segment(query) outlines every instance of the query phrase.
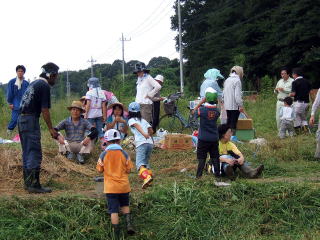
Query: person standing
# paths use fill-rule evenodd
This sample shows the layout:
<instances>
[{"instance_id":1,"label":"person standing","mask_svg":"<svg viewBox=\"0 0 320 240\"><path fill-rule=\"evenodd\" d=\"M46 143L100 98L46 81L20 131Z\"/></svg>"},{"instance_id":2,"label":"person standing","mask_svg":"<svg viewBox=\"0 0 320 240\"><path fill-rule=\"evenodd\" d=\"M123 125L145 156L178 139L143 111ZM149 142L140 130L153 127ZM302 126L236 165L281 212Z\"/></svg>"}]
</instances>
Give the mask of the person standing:
<instances>
[{"instance_id":1,"label":"person standing","mask_svg":"<svg viewBox=\"0 0 320 240\"><path fill-rule=\"evenodd\" d=\"M308 123L306 118L307 110L307 109L309 105L309 94L311 90L311 85L308 80L303 77L302 74L302 70L299 68L294 68L292 71L292 75L294 79L294 80L292 84L292 91L289 96L294 97L294 107L295 117L294 126L297 132L298 132L303 128L304 131L308 131Z\"/></svg>"},{"instance_id":2,"label":"person standing","mask_svg":"<svg viewBox=\"0 0 320 240\"><path fill-rule=\"evenodd\" d=\"M224 79L224 77L223 77L218 69L213 68L208 70L207 70L205 74L204 75L205 79L201 85L200 88L200 97L203 98L205 97L205 91L208 87L212 87L217 93L218 95L218 99L220 100L222 96L222 91L218 83L217 82L218 79Z\"/></svg>"},{"instance_id":3,"label":"person standing","mask_svg":"<svg viewBox=\"0 0 320 240\"><path fill-rule=\"evenodd\" d=\"M135 102L139 103L142 118L146 120L147 122L151 124L152 122L152 115L153 103L151 99L149 98L153 98L157 92L161 89L161 85L154 79L149 75L150 70L146 69L145 65L142 63L138 63L140 64L136 64L135 69L133 73L137 75L138 79L136 83L137 85L137 91L136 95Z\"/></svg>"},{"instance_id":4,"label":"person standing","mask_svg":"<svg viewBox=\"0 0 320 240\"><path fill-rule=\"evenodd\" d=\"M315 114L320 105L320 91L318 90L316 97L312 106L311 112L311 116L309 120L310 127L311 126L313 126L315 122ZM320 123L319 121L318 128L318 129L316 133L316 143L317 141L316 149L314 157L318 159L320 159Z\"/></svg>"},{"instance_id":5,"label":"person standing","mask_svg":"<svg viewBox=\"0 0 320 240\"><path fill-rule=\"evenodd\" d=\"M244 112L243 102L242 97L242 86L241 81L243 78L244 73L243 72L243 68L240 66L235 66L231 68L229 77L225 80L224 84L223 95L223 99L224 107L227 113L227 125L232 129L233 133L233 135L235 135L236 127L238 119L240 112Z\"/></svg>"},{"instance_id":6,"label":"person standing","mask_svg":"<svg viewBox=\"0 0 320 240\"><path fill-rule=\"evenodd\" d=\"M42 159L41 140L41 134L39 120L40 115L42 115L52 137L52 138L57 139L59 135L52 125L50 114L49 110L51 106L50 87L54 85L57 78L59 67L55 64L50 62L42 66L42 72L39 78L31 83L28 87L22 98L20 108L21 113L18 119L18 126L22 149L24 186L29 193L47 193L51 192L51 189L42 187L39 180Z\"/></svg>"},{"instance_id":7,"label":"person standing","mask_svg":"<svg viewBox=\"0 0 320 240\"><path fill-rule=\"evenodd\" d=\"M278 81L273 93L277 94L276 113L276 120L278 131L280 128L280 119L279 115L280 111L280 108L284 106L284 99L290 95L292 89L292 85L293 79L289 77L289 72L287 68L283 68L282 70L281 68L281 76L282 78Z\"/></svg>"},{"instance_id":8,"label":"person standing","mask_svg":"<svg viewBox=\"0 0 320 240\"><path fill-rule=\"evenodd\" d=\"M157 75L154 79L159 83L161 87L157 93L155 94L153 98L149 98L153 101L153 110L152 115L153 119L152 120L152 124L153 132L155 133L157 128L159 124L160 112L160 102L164 100L166 98L161 97L160 92L161 89L163 84L164 78L162 75Z\"/></svg>"},{"instance_id":9,"label":"person standing","mask_svg":"<svg viewBox=\"0 0 320 240\"><path fill-rule=\"evenodd\" d=\"M26 68L22 65L18 65L16 68L17 77L10 80L7 87L7 101L12 112L11 113L11 119L7 127L7 135L10 136L15 127L16 127L18 118L20 112L19 109L22 97L26 90L29 84L24 78L24 75L26 71Z\"/></svg>"}]
</instances>

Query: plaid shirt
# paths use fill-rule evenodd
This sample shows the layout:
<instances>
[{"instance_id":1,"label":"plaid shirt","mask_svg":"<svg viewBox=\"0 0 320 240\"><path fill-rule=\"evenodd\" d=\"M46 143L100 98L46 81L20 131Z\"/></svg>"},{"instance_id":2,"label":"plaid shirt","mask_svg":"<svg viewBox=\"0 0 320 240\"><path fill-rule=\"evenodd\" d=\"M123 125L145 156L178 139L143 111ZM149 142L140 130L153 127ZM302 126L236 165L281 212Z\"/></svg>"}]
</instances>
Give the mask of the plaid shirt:
<instances>
[{"instance_id":1,"label":"plaid shirt","mask_svg":"<svg viewBox=\"0 0 320 240\"><path fill-rule=\"evenodd\" d=\"M85 119L81 118L80 119L77 125L75 125L72 121L71 117L68 117L68 118L60 122L55 128L56 129L59 131L61 130L65 130L66 135L65 138L67 141L72 142L79 142L79 143L84 140L86 132L91 130L92 126L90 122Z\"/></svg>"}]
</instances>

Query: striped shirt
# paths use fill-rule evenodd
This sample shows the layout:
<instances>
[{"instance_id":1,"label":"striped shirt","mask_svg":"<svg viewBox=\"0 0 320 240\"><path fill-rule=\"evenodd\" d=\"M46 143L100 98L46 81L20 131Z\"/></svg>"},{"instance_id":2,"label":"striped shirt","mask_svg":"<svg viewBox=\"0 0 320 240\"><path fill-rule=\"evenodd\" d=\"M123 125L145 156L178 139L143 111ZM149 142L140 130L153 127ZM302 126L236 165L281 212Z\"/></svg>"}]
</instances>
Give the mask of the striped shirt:
<instances>
[{"instance_id":1,"label":"striped shirt","mask_svg":"<svg viewBox=\"0 0 320 240\"><path fill-rule=\"evenodd\" d=\"M59 123L55 128L56 129L59 131L61 130L65 130L66 135L65 138L67 141L72 142L79 142L79 143L83 141L85 137L86 131L90 131L92 127L91 123L85 119L81 118L80 118L78 123L76 126L73 122L71 118L72 117L69 117Z\"/></svg>"},{"instance_id":2,"label":"striped shirt","mask_svg":"<svg viewBox=\"0 0 320 240\"><path fill-rule=\"evenodd\" d=\"M223 94L224 108L227 110L237 110L240 108L238 107L243 107L242 92L242 86L241 81L238 75L234 73L231 73L229 77L225 80L224 85Z\"/></svg>"}]
</instances>

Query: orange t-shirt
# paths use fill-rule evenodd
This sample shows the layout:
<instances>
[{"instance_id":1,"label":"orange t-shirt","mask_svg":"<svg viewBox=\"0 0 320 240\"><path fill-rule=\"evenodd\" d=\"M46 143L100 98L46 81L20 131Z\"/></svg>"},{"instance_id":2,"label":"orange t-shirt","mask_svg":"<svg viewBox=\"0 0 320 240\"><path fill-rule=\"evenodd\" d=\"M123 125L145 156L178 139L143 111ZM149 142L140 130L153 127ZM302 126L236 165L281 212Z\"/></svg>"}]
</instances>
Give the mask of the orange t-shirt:
<instances>
[{"instance_id":1,"label":"orange t-shirt","mask_svg":"<svg viewBox=\"0 0 320 240\"><path fill-rule=\"evenodd\" d=\"M101 154L99 159L103 162L103 166L97 163L96 169L100 172L104 172L104 193L127 193L131 191L128 175L133 167L132 161L126 152L122 150L110 150L105 151Z\"/></svg>"}]
</instances>

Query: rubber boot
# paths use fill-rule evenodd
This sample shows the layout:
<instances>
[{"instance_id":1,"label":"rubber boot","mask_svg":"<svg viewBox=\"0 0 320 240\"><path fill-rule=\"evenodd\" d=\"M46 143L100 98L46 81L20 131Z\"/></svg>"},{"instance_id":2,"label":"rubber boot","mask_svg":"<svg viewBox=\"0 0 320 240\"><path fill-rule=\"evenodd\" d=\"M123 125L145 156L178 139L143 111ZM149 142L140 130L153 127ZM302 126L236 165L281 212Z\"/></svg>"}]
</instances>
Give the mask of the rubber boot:
<instances>
[{"instance_id":1,"label":"rubber boot","mask_svg":"<svg viewBox=\"0 0 320 240\"><path fill-rule=\"evenodd\" d=\"M148 169L144 167L140 167L139 172L139 176L142 180L143 179L142 189L144 189L148 187L149 185L153 180L152 176L149 173Z\"/></svg>"},{"instance_id":2,"label":"rubber boot","mask_svg":"<svg viewBox=\"0 0 320 240\"><path fill-rule=\"evenodd\" d=\"M120 238L120 228L119 224L112 224L112 227L114 238L111 239L114 239L119 240Z\"/></svg>"},{"instance_id":3,"label":"rubber boot","mask_svg":"<svg viewBox=\"0 0 320 240\"><path fill-rule=\"evenodd\" d=\"M245 162L244 164L240 166L241 171L248 177L251 178L256 178L260 176L264 168L264 165L260 165L259 167L254 169L247 164Z\"/></svg>"},{"instance_id":4,"label":"rubber boot","mask_svg":"<svg viewBox=\"0 0 320 240\"><path fill-rule=\"evenodd\" d=\"M299 127L294 127L295 133L296 135L300 135L301 133L301 126L297 126Z\"/></svg>"},{"instance_id":5,"label":"rubber boot","mask_svg":"<svg viewBox=\"0 0 320 240\"><path fill-rule=\"evenodd\" d=\"M200 178L201 177L203 173L203 168L204 170L206 160L204 159L198 159L198 166L196 174L196 178Z\"/></svg>"},{"instance_id":6,"label":"rubber boot","mask_svg":"<svg viewBox=\"0 0 320 240\"><path fill-rule=\"evenodd\" d=\"M224 169L224 172L227 177L231 180L235 180L235 174L233 166L232 166L228 164Z\"/></svg>"},{"instance_id":7,"label":"rubber boot","mask_svg":"<svg viewBox=\"0 0 320 240\"><path fill-rule=\"evenodd\" d=\"M130 236L131 235L135 234L135 231L132 224L131 214L129 213L125 214L124 215L126 220L126 224L127 232Z\"/></svg>"},{"instance_id":8,"label":"rubber boot","mask_svg":"<svg viewBox=\"0 0 320 240\"><path fill-rule=\"evenodd\" d=\"M28 173L31 179L31 183L27 190L30 193L49 193L53 191L49 188L45 188L41 186L40 181L40 168L35 168L37 169L32 169L28 170Z\"/></svg>"}]
</instances>

